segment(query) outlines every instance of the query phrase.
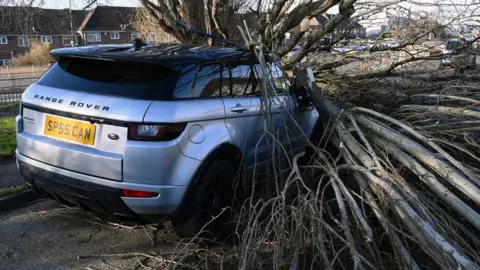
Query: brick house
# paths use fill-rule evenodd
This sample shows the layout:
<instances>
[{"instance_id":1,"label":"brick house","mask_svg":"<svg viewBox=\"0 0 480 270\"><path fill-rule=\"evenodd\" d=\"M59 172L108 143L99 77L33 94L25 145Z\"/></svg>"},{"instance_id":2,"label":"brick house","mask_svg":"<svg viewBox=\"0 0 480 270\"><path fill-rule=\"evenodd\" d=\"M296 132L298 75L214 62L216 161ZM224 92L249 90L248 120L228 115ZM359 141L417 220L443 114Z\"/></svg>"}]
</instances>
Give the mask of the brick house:
<instances>
[{"instance_id":1,"label":"brick house","mask_svg":"<svg viewBox=\"0 0 480 270\"><path fill-rule=\"evenodd\" d=\"M135 17L138 8L126 7L104 6L97 6L97 7L88 12L79 28L77 30L81 46L85 45L102 44L117 44L128 43L138 36L137 31L133 28L132 23Z\"/></svg>"},{"instance_id":2,"label":"brick house","mask_svg":"<svg viewBox=\"0 0 480 270\"><path fill-rule=\"evenodd\" d=\"M129 7L99 6L89 11L75 10L70 11L67 9L48 9L0 6L0 66L8 65L17 54L21 54L27 51L34 42L47 43L53 48L99 44L117 44L130 42L138 35L131 23L138 9ZM150 39L155 39L154 35Z\"/></svg>"},{"instance_id":3,"label":"brick house","mask_svg":"<svg viewBox=\"0 0 480 270\"><path fill-rule=\"evenodd\" d=\"M362 39L366 37L366 28L356 22L346 19L337 24L334 29L333 33L330 33L327 38L330 40L334 40L339 39L344 36L346 40L347 39L355 39L357 38ZM330 20L332 20L335 15L333 14L320 14L310 20L310 28L313 29L323 28Z\"/></svg>"},{"instance_id":4,"label":"brick house","mask_svg":"<svg viewBox=\"0 0 480 270\"><path fill-rule=\"evenodd\" d=\"M0 6L0 66L9 64L11 60L15 55L26 52L34 42L49 43L54 48L66 46L71 46L72 41L76 44L76 36L75 31L84 19L85 12L76 10L72 10L71 15L68 9L55 10L53 9L27 8L21 7L12 7Z\"/></svg>"}]
</instances>

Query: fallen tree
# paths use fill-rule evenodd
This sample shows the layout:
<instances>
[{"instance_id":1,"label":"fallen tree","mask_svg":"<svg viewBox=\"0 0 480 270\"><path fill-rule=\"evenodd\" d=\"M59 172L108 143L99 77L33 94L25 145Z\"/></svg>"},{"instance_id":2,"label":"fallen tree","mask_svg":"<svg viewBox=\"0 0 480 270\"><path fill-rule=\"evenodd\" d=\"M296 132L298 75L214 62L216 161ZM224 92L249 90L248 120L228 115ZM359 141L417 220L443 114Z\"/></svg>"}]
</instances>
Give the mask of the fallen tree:
<instances>
[{"instance_id":1,"label":"fallen tree","mask_svg":"<svg viewBox=\"0 0 480 270\"><path fill-rule=\"evenodd\" d=\"M312 151L300 154L285 163L277 163L276 157L288 147L278 143L278 132L272 128L271 106L277 95L272 77L261 78L265 124L264 136L270 140L274 173L261 183L254 180L253 192L238 215L235 245L225 245L215 249L201 247L195 239L180 243L174 253L137 255L145 258L141 266L153 267L208 268L214 267L248 269L264 268L315 269L349 268L414 269L433 268L454 269L478 269L480 265L480 170L476 167L480 159L478 105L480 101L475 75L439 74L422 76L415 70L401 73L396 70L411 62L440 58L405 51L409 58L389 63L387 67L378 71L355 74L342 74L336 73L325 75L324 71L350 63L351 58L341 59L340 62L324 63L313 72L298 68L294 74L296 88L308 91L319 114L323 130L311 138L305 138L305 143ZM270 74L268 61L264 57L263 51L272 49L286 53L298 44L303 46L299 53L282 59L288 68L299 63L308 53L309 49L318 38L332 31L336 24L352 15L353 1L341 1L340 12L322 28L305 37L305 27L297 20L282 19L284 1L275 1L271 11L270 22L265 24L259 11L258 37L251 34L246 26L240 31L248 46L257 57L264 74ZM324 9L321 5L313 8L310 0L291 14L300 14L303 22ZM384 95L381 110L361 107L363 98L372 98L372 89ZM281 46L272 41L288 27L295 27L292 39ZM157 13L176 12L170 5L157 8L149 1L142 1ZM416 37L388 50L400 51L418 41ZM469 85L453 85L455 79L469 79ZM293 120L293 125L288 127L294 134L302 133ZM330 89L320 89L316 84L323 81ZM181 32L185 39L192 40L191 34ZM327 8L338 1L325 1ZM284 117L293 117L287 107ZM170 18L158 16L160 23ZM333 102L343 98L349 103ZM381 47L370 51L381 52Z\"/></svg>"},{"instance_id":2,"label":"fallen tree","mask_svg":"<svg viewBox=\"0 0 480 270\"><path fill-rule=\"evenodd\" d=\"M478 180L480 171L476 167L480 158L478 128L480 123L475 113L478 107L477 88L462 88L412 96L408 104L399 104L390 116L362 107L342 108L322 95L323 90L317 87L311 69L297 69L294 73L296 89L308 90L323 125L323 131L305 142L312 151L297 154L287 165L275 163L276 155L288 146L279 144L274 131L270 130L271 117L266 109L265 117L266 129L265 135L271 139L272 161L276 169L268 181L270 193L256 192L245 204L239 216L234 245L221 245L216 248L202 248L196 238L180 244L174 252L169 254L139 254L145 267L197 268L207 269L213 267L247 269L267 268L280 269L334 269L338 268L357 269L455 269L480 269L480 188ZM264 107L268 108L277 95L272 78L265 76L261 81ZM263 46L254 42L247 33L243 33L253 49L265 74L271 65L263 58ZM291 112L286 108L285 117L292 117ZM296 125L288 128L301 132ZM301 162L302 158L308 158L309 162Z\"/></svg>"},{"instance_id":3,"label":"fallen tree","mask_svg":"<svg viewBox=\"0 0 480 270\"><path fill-rule=\"evenodd\" d=\"M307 142L315 150L308 166L301 166L298 162L300 155L292 159L293 168L285 182L278 177L274 179L284 188L266 202L258 201L246 208L246 229L242 230L238 254L241 269L259 268L273 263L274 269L291 266L295 269L344 267L357 269L374 268L399 268L418 269L427 267L449 269L478 269L480 264L480 210L478 172L479 148L477 142L478 125L475 107L479 100L471 98L475 91L444 95L440 93L414 96L420 103L400 106L394 118L366 108L356 107L344 110L322 95L322 90L317 87L312 71L308 77L306 70L296 70L295 75L296 86L307 89L319 114L324 127L320 143L316 145ZM327 142L338 149L338 158L330 157L323 147ZM384 235L388 236L388 244L382 243ZM345 250L349 251L349 256L341 255ZM425 105L434 102L438 105Z\"/></svg>"}]
</instances>

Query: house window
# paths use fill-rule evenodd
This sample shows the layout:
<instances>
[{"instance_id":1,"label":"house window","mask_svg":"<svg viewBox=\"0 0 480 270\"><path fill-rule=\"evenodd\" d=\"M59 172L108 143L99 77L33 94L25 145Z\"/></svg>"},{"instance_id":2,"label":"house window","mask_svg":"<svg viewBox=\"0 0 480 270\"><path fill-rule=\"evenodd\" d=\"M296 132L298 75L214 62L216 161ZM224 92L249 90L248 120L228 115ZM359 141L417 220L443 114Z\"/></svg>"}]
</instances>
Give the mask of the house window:
<instances>
[{"instance_id":1,"label":"house window","mask_svg":"<svg viewBox=\"0 0 480 270\"><path fill-rule=\"evenodd\" d=\"M100 32L95 32L93 33L88 33L87 36L87 42L101 42L101 36Z\"/></svg>"},{"instance_id":2,"label":"house window","mask_svg":"<svg viewBox=\"0 0 480 270\"><path fill-rule=\"evenodd\" d=\"M18 45L21 47L25 47L30 45L28 36L18 36Z\"/></svg>"},{"instance_id":3,"label":"house window","mask_svg":"<svg viewBox=\"0 0 480 270\"><path fill-rule=\"evenodd\" d=\"M0 44L8 44L8 41L7 36L0 36Z\"/></svg>"},{"instance_id":4,"label":"house window","mask_svg":"<svg viewBox=\"0 0 480 270\"><path fill-rule=\"evenodd\" d=\"M62 42L63 46L72 46L72 40L73 42L73 46L78 45L78 44L76 40L77 39L72 38L72 36L63 36L62 38Z\"/></svg>"},{"instance_id":5,"label":"house window","mask_svg":"<svg viewBox=\"0 0 480 270\"><path fill-rule=\"evenodd\" d=\"M157 36L154 34L148 34L147 37L147 42L156 42L157 40Z\"/></svg>"},{"instance_id":6,"label":"house window","mask_svg":"<svg viewBox=\"0 0 480 270\"><path fill-rule=\"evenodd\" d=\"M6 66L10 64L10 59L0 59L0 66Z\"/></svg>"},{"instance_id":7,"label":"house window","mask_svg":"<svg viewBox=\"0 0 480 270\"><path fill-rule=\"evenodd\" d=\"M132 32L131 35L131 39L134 40L139 37L138 33L136 32Z\"/></svg>"},{"instance_id":8,"label":"house window","mask_svg":"<svg viewBox=\"0 0 480 270\"><path fill-rule=\"evenodd\" d=\"M41 42L44 43L50 43L51 45L52 41L52 36L48 35L42 35L41 38Z\"/></svg>"},{"instance_id":9,"label":"house window","mask_svg":"<svg viewBox=\"0 0 480 270\"><path fill-rule=\"evenodd\" d=\"M118 32L110 32L110 39L120 39L120 33Z\"/></svg>"}]
</instances>

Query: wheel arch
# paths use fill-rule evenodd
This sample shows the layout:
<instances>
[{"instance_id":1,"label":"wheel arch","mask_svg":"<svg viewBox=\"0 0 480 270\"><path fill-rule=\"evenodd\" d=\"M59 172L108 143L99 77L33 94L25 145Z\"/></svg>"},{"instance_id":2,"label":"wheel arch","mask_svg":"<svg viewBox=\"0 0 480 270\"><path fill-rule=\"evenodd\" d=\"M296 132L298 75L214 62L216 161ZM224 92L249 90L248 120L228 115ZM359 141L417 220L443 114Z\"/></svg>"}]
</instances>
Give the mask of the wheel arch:
<instances>
[{"instance_id":1,"label":"wheel arch","mask_svg":"<svg viewBox=\"0 0 480 270\"><path fill-rule=\"evenodd\" d=\"M196 171L190 182L181 202L173 216L177 216L185 206L189 204L189 199L192 199L196 188L199 183L199 180L205 171L209 166L213 162L217 160L228 160L232 162L235 167L242 168L243 162L243 155L240 149L236 146L230 143L224 143L211 150Z\"/></svg>"}]
</instances>

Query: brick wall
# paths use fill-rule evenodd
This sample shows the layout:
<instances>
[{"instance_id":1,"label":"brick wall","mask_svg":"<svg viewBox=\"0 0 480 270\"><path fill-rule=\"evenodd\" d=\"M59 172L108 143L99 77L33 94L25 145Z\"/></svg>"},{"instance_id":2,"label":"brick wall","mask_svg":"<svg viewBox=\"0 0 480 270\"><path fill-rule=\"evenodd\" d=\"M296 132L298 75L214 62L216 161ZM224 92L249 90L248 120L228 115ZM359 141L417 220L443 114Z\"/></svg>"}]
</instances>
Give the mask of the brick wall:
<instances>
[{"instance_id":1,"label":"brick wall","mask_svg":"<svg viewBox=\"0 0 480 270\"><path fill-rule=\"evenodd\" d=\"M82 38L83 38L80 43L80 46L88 45L103 44L121 44L130 43L132 42L131 34L137 32L133 30L125 30L123 31L100 31L96 32L92 31L82 33ZM87 36L90 32L90 34L96 33L100 33L100 37L102 39L98 42L89 41L87 40ZM111 38L111 34L113 33L116 32L120 35L118 39L113 39Z\"/></svg>"},{"instance_id":2,"label":"brick wall","mask_svg":"<svg viewBox=\"0 0 480 270\"><path fill-rule=\"evenodd\" d=\"M78 38L78 46L92 45L99 44L123 44L132 42L132 34L137 32L134 30L126 30L122 31L118 31L120 37L117 39L111 39L110 33L117 31L99 31L101 38L101 42L90 42L83 40L79 34ZM5 59L11 59L11 52L13 52L14 56L22 54L29 50L30 46L19 46L18 36L7 36L8 44L0 44L0 60ZM63 44L63 35L52 35L52 48L57 48L70 47L70 44ZM30 45L36 42L41 42L41 36L29 36ZM84 33L86 39L87 33Z\"/></svg>"},{"instance_id":3,"label":"brick wall","mask_svg":"<svg viewBox=\"0 0 480 270\"><path fill-rule=\"evenodd\" d=\"M8 44L0 44L0 59L11 59L11 52L13 52L15 56L24 53L29 50L30 46L19 46L18 36L7 36ZM52 48L60 48L65 47L63 43L63 35L52 35ZM29 36L30 45L36 42L41 42L41 36Z\"/></svg>"},{"instance_id":4,"label":"brick wall","mask_svg":"<svg viewBox=\"0 0 480 270\"><path fill-rule=\"evenodd\" d=\"M29 47L22 47L18 46L18 43L17 36L7 36L8 44L0 44L0 59L9 59L11 58L11 54L10 52L14 52L15 55L19 53L22 53L29 49L27 48ZM6 51L7 51L9 52L5 52Z\"/></svg>"}]
</instances>

